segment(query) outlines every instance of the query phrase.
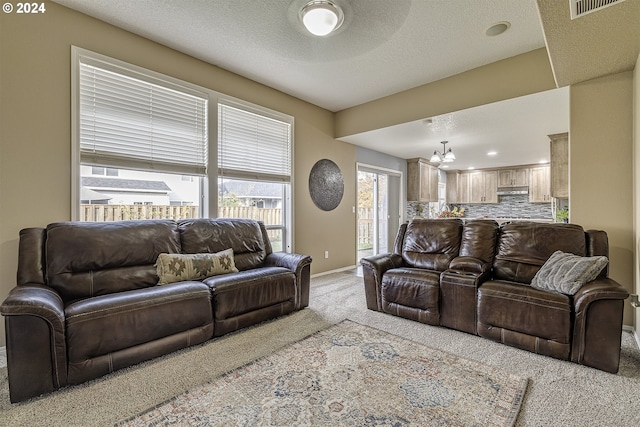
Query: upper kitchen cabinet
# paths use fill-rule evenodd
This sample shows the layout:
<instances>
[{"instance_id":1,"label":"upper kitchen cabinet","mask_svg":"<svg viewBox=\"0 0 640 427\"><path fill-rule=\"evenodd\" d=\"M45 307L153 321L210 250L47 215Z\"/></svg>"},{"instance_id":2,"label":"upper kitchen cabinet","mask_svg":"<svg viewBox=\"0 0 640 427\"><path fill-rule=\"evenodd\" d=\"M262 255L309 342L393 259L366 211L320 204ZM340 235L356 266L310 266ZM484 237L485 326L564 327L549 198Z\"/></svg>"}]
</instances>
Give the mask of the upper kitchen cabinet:
<instances>
[{"instance_id":1,"label":"upper kitchen cabinet","mask_svg":"<svg viewBox=\"0 0 640 427\"><path fill-rule=\"evenodd\" d=\"M497 189L498 177L497 171L480 171L476 172L468 173L469 179L469 203L498 203Z\"/></svg>"},{"instance_id":2,"label":"upper kitchen cabinet","mask_svg":"<svg viewBox=\"0 0 640 427\"><path fill-rule=\"evenodd\" d=\"M528 186L529 182L529 168L518 168L516 169L506 169L498 171L498 187L502 188L507 187L524 187Z\"/></svg>"},{"instance_id":3,"label":"upper kitchen cabinet","mask_svg":"<svg viewBox=\"0 0 640 427\"><path fill-rule=\"evenodd\" d=\"M458 182L460 174L456 171L452 172L446 172L446 204L456 203L460 203L458 199Z\"/></svg>"},{"instance_id":4,"label":"upper kitchen cabinet","mask_svg":"<svg viewBox=\"0 0 640 427\"><path fill-rule=\"evenodd\" d=\"M421 202L434 202L438 201L438 191L439 173L438 168L430 164L425 159L419 158L407 160L407 200Z\"/></svg>"},{"instance_id":5,"label":"upper kitchen cabinet","mask_svg":"<svg viewBox=\"0 0 640 427\"><path fill-rule=\"evenodd\" d=\"M457 183L456 188L457 194L457 198L456 203L470 203L470 173L461 173L457 175Z\"/></svg>"},{"instance_id":6,"label":"upper kitchen cabinet","mask_svg":"<svg viewBox=\"0 0 640 427\"><path fill-rule=\"evenodd\" d=\"M530 169L529 201L532 203L547 203L551 201L550 186L550 166L541 166L539 167L534 167Z\"/></svg>"},{"instance_id":7,"label":"upper kitchen cabinet","mask_svg":"<svg viewBox=\"0 0 640 427\"><path fill-rule=\"evenodd\" d=\"M568 133L557 134L549 135L550 141L550 189L552 197L564 199L568 199L569 195L569 188L568 181L569 177L568 170Z\"/></svg>"}]
</instances>

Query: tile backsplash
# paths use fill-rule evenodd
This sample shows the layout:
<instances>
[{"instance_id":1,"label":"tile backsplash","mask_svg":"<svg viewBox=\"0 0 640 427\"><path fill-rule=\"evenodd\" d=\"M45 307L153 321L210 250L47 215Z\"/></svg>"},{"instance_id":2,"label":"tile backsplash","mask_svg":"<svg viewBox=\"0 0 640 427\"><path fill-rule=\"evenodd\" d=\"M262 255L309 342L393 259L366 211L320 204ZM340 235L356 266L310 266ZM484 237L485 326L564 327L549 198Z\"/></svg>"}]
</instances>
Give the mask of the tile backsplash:
<instances>
[{"instance_id":1,"label":"tile backsplash","mask_svg":"<svg viewBox=\"0 0 640 427\"><path fill-rule=\"evenodd\" d=\"M453 204L448 207L452 209L454 206L465 209L464 218L515 218L538 219L553 219L551 203L529 203L529 195L503 195L498 198L499 203L495 204ZM437 214L440 210L437 207L438 203L425 203L409 202L407 205L407 218L411 219L422 209L421 217L429 217L430 212Z\"/></svg>"}]
</instances>

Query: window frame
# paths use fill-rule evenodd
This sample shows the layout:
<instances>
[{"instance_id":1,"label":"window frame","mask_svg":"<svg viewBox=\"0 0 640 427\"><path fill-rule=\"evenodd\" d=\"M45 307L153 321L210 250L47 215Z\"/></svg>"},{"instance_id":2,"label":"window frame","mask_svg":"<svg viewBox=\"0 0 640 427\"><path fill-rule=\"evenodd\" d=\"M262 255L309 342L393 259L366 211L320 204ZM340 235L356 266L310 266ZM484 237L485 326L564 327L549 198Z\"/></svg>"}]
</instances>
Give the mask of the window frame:
<instances>
[{"instance_id":1,"label":"window frame","mask_svg":"<svg viewBox=\"0 0 640 427\"><path fill-rule=\"evenodd\" d=\"M201 178L200 201L200 216L204 218L216 218L218 214L218 115L219 105L224 104L273 119L283 121L290 125L290 178L283 197L283 226L267 226L267 229L283 229L283 251L294 252L294 205L292 197L294 191L295 161L295 121L293 116L264 107L182 80L110 57L71 45L71 201L71 221L78 221L80 216L80 168L81 164L80 149L80 92L79 88L80 66L80 57L85 56L124 70L123 74L157 84L165 84L169 87L185 88L189 92L194 91L207 94L208 100L207 116L208 130L208 164L206 176ZM158 172L170 172L159 169ZM103 165L106 169L110 165Z\"/></svg>"}]
</instances>

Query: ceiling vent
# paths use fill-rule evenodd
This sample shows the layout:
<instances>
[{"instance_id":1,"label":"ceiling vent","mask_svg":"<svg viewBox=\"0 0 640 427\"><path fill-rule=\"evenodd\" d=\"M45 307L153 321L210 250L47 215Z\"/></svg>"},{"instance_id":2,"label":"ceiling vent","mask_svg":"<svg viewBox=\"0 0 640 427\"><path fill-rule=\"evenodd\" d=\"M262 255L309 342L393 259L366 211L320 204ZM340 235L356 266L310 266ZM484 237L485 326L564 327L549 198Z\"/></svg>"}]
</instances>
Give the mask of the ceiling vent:
<instances>
[{"instance_id":1,"label":"ceiling vent","mask_svg":"<svg viewBox=\"0 0 640 427\"><path fill-rule=\"evenodd\" d=\"M602 9L615 4L624 2L626 0L570 0L571 10L571 18L572 20L585 15Z\"/></svg>"}]
</instances>

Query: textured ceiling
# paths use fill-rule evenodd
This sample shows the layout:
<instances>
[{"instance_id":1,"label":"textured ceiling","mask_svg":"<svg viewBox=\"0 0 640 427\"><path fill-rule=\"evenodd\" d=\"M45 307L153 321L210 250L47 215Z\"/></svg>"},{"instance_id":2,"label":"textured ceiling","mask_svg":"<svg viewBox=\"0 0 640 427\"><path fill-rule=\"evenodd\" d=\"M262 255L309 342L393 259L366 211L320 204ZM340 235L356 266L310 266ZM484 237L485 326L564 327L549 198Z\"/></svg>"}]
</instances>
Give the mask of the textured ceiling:
<instances>
[{"instance_id":1,"label":"textured ceiling","mask_svg":"<svg viewBox=\"0 0 640 427\"><path fill-rule=\"evenodd\" d=\"M335 34L322 38L313 37L305 31L297 15L307 0L200 0L182 1L160 0L56 0L56 2L97 18L332 111L340 110L545 46L535 0L333 0L344 9L345 23ZM487 28L498 21L509 21L512 27L502 36L488 37L483 34Z\"/></svg>"},{"instance_id":2,"label":"textured ceiling","mask_svg":"<svg viewBox=\"0 0 640 427\"><path fill-rule=\"evenodd\" d=\"M571 20L569 2L554 0L537 0L547 46L556 82L559 87L573 84L610 74L633 70L640 51L640 1L636 0L623 1Z\"/></svg>"},{"instance_id":3,"label":"textured ceiling","mask_svg":"<svg viewBox=\"0 0 640 427\"><path fill-rule=\"evenodd\" d=\"M549 134L568 132L569 120L569 89L566 87L451 113L451 127L435 128L421 120L341 138L341 140L382 152L404 158L422 157L427 159L432 155L434 150L443 151L441 141L448 140L447 148L451 148L456 156L456 160L448 165L448 170L461 170L531 164L549 161ZM497 155L487 156L488 151L495 151Z\"/></svg>"},{"instance_id":4,"label":"textured ceiling","mask_svg":"<svg viewBox=\"0 0 640 427\"><path fill-rule=\"evenodd\" d=\"M640 41L640 0L629 0L572 21L569 16L569 0L333 0L345 10L345 23L334 35L317 39L304 31L297 14L307 0L54 0L59 3L210 63L332 111L337 111L463 72L480 66L546 46L559 87L617 72L634 69ZM451 167L456 169L477 168L535 163L548 156L548 134L569 131L569 89L565 88L453 113L455 127L443 135L426 128L422 120L347 137L345 141L400 157L428 157L443 139L449 139L458 159ZM508 21L512 24L508 32L496 37L486 37L484 31L498 21ZM498 151L498 156L487 158L486 152L492 149Z\"/></svg>"}]
</instances>

